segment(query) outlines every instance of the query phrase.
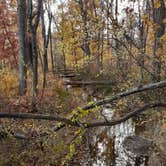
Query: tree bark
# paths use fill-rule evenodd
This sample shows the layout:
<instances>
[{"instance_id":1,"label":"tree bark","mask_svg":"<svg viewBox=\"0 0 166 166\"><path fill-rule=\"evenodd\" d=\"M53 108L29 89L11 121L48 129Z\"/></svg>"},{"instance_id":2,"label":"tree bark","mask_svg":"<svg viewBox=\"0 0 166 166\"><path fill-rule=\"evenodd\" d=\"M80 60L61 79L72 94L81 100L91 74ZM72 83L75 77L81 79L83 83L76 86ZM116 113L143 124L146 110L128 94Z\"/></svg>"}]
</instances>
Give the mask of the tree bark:
<instances>
[{"instance_id":1,"label":"tree bark","mask_svg":"<svg viewBox=\"0 0 166 166\"><path fill-rule=\"evenodd\" d=\"M33 79L32 77L33 83L32 90L33 95L32 102L32 106L35 110L36 99L37 97L38 87L37 89L38 83L38 61L37 38L37 29L39 24L41 12L42 2L42 0L38 0L37 3L37 12L35 16L33 16L33 2L32 0L28 0L28 26L30 34L32 41L32 65Z\"/></svg>"},{"instance_id":2,"label":"tree bark","mask_svg":"<svg viewBox=\"0 0 166 166\"><path fill-rule=\"evenodd\" d=\"M88 22L87 18L87 14L88 16L87 10L84 5L85 5L83 2L83 0L79 0L78 2L80 7L80 12L82 13L80 13L82 18L83 24L83 35L84 33L83 37L83 41L84 39L83 43L82 47L81 47L84 52L86 56L90 57L91 53L89 39L89 35L87 25L87 20ZM89 63L89 60L88 61Z\"/></svg>"},{"instance_id":3,"label":"tree bark","mask_svg":"<svg viewBox=\"0 0 166 166\"><path fill-rule=\"evenodd\" d=\"M163 49L163 45L160 39L164 34L165 29L165 25L164 22L163 22L166 16L165 12L166 14L165 4L164 0L159 0L158 4L159 3L160 3L160 7L158 8L155 7L155 2L156 1L152 0L153 17L153 21L156 26L158 26L158 27L155 31L155 35L153 51L153 75L154 73L153 81L158 82L156 81L160 81L161 65L161 58L159 54L160 54L158 50L161 49L161 50Z\"/></svg>"},{"instance_id":4,"label":"tree bark","mask_svg":"<svg viewBox=\"0 0 166 166\"><path fill-rule=\"evenodd\" d=\"M45 26L44 13L43 2L42 0L41 11L41 16L42 30L43 44L43 62L44 65L43 68L44 66L43 70L45 74L48 70L48 65L47 50L47 43L46 30ZM50 23L50 20L49 21Z\"/></svg>"},{"instance_id":5,"label":"tree bark","mask_svg":"<svg viewBox=\"0 0 166 166\"><path fill-rule=\"evenodd\" d=\"M17 10L18 26L18 35L19 51L19 94L22 95L26 93L27 84L26 79L27 79L27 75L26 58L26 28L27 30L26 25L27 21L26 20L26 0L18 0L17 3Z\"/></svg>"}]
</instances>

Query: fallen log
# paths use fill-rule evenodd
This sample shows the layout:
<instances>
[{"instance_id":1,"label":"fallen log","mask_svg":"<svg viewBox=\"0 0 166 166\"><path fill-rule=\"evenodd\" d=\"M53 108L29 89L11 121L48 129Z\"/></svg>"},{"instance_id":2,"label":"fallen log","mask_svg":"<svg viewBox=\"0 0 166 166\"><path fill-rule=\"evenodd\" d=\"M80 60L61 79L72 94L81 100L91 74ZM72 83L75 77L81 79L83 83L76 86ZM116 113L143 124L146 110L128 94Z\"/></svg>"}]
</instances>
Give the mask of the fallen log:
<instances>
[{"instance_id":1,"label":"fallen log","mask_svg":"<svg viewBox=\"0 0 166 166\"><path fill-rule=\"evenodd\" d=\"M60 73L68 73L66 74L71 73L75 73L75 71L74 70L66 69L67 70L61 69L57 69L56 71Z\"/></svg>"},{"instance_id":2,"label":"fallen log","mask_svg":"<svg viewBox=\"0 0 166 166\"><path fill-rule=\"evenodd\" d=\"M60 74L59 76L62 78L70 78L80 76L79 74L73 74L75 73L71 74Z\"/></svg>"},{"instance_id":3,"label":"fallen log","mask_svg":"<svg viewBox=\"0 0 166 166\"><path fill-rule=\"evenodd\" d=\"M69 85L77 87L78 86L87 86L102 85L106 85L111 86L109 85L114 85L118 82L108 81L66 81L65 80L64 85Z\"/></svg>"},{"instance_id":4,"label":"fallen log","mask_svg":"<svg viewBox=\"0 0 166 166\"><path fill-rule=\"evenodd\" d=\"M166 87L166 81L159 81L161 82L152 83L145 85L141 87L136 87L123 92L117 94L113 96L105 98L101 100L99 100L91 104L86 105L82 107L82 110L87 110L97 107L95 106L100 106L108 103L112 103L113 101L118 100L125 97L138 93L147 91L152 90L153 90Z\"/></svg>"},{"instance_id":5,"label":"fallen log","mask_svg":"<svg viewBox=\"0 0 166 166\"><path fill-rule=\"evenodd\" d=\"M59 129L63 127L67 124L71 126L80 127L89 128L103 126L114 126L123 122L145 111L149 109L155 108L158 107L166 107L166 103L150 103L152 104L147 104L140 108L133 111L118 119L109 121L93 122L86 122L82 123L79 121L73 121L72 118L68 119L69 118L65 118L58 116L47 115L37 114L27 113L9 112L0 112L0 120L1 118L5 118L12 119L10 118L17 119L22 119L27 120L25 119L43 120L59 122L63 122L65 124L61 124L64 126L59 126ZM56 131L57 131L57 129L53 130Z\"/></svg>"}]
</instances>

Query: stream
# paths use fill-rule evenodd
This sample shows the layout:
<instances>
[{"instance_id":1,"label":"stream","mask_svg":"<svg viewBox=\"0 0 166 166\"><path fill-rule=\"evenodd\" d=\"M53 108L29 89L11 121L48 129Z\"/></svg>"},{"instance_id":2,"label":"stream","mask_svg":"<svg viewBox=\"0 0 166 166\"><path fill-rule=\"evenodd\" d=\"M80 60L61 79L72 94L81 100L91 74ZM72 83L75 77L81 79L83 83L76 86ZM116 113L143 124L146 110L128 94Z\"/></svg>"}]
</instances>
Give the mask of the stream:
<instances>
[{"instance_id":1,"label":"stream","mask_svg":"<svg viewBox=\"0 0 166 166\"><path fill-rule=\"evenodd\" d=\"M95 128L95 133L91 136L90 143L92 148L88 159L85 160L87 161L82 163L85 163L82 165L87 166L87 165L94 166L136 166L138 163L138 159L135 154L131 152L126 150L123 145L123 141L124 141L126 137L135 135L135 125L134 120L130 119L126 121L117 125L110 127L100 127L96 129ZM108 120L112 120L113 114L110 109L106 108L102 110L104 115ZM139 159L139 166L143 166L146 165L145 157L144 159L143 157Z\"/></svg>"},{"instance_id":2,"label":"stream","mask_svg":"<svg viewBox=\"0 0 166 166\"><path fill-rule=\"evenodd\" d=\"M139 131L135 122L133 119L128 119L128 120L117 125L110 127L100 127L95 129L95 133L94 131L91 135L90 143L91 145L91 150L89 159L85 162L84 166L165 166L166 164L165 155L162 159L159 149L155 150L156 145L150 140L146 139L141 136L138 135L138 131L142 135L142 131ZM107 117L107 121L112 119L114 115L111 110L111 108L103 108L103 112L102 112L105 117ZM152 134L156 128L157 130L161 128L157 122L158 125L155 125L155 129L150 123L151 129L150 133ZM159 136L158 134L157 139ZM165 141L162 142L165 143Z\"/></svg>"}]
</instances>

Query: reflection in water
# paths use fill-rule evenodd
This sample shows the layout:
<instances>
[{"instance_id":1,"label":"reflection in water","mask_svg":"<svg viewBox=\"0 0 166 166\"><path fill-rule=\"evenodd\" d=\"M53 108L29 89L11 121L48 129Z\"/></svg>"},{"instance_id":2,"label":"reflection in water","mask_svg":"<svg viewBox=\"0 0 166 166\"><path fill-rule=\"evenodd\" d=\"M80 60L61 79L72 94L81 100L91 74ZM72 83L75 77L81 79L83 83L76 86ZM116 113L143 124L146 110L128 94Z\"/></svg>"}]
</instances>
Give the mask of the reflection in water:
<instances>
[{"instance_id":1,"label":"reflection in water","mask_svg":"<svg viewBox=\"0 0 166 166\"><path fill-rule=\"evenodd\" d=\"M114 138L115 144L114 142L115 149L115 153L116 157L115 158L115 162L116 166L123 166L128 165L129 162L132 165L136 164L135 163L133 160L134 157L133 154L129 154L128 152L126 153L122 143L124 141L125 137L129 136L134 135L135 131L135 128L133 123L131 119L130 119L125 122L110 128L109 131L111 131L110 136L114 136Z\"/></svg>"},{"instance_id":2,"label":"reflection in water","mask_svg":"<svg viewBox=\"0 0 166 166\"><path fill-rule=\"evenodd\" d=\"M131 118L125 122L112 127L102 127L98 129L97 130L97 134L93 137L93 141L94 147L96 150L95 154L93 157L93 161L92 165L95 166L129 166L127 165L133 166L137 163L135 163L135 155L129 152L126 153L122 143L127 136L131 136L135 134L135 126ZM109 108L103 110L103 113L108 120L109 120L112 118L113 114Z\"/></svg>"}]
</instances>

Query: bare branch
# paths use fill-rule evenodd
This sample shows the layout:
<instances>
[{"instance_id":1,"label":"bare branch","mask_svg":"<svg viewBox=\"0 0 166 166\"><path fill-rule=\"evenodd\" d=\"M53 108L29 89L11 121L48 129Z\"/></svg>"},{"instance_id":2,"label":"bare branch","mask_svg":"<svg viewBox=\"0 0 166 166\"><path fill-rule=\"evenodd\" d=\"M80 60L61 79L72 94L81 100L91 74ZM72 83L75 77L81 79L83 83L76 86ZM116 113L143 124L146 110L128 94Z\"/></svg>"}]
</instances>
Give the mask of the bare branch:
<instances>
[{"instance_id":1,"label":"bare branch","mask_svg":"<svg viewBox=\"0 0 166 166\"><path fill-rule=\"evenodd\" d=\"M161 82L153 83L140 87L137 87L132 89L118 94L114 96L103 99L96 102L82 107L83 110L87 110L93 108L97 106L100 106L105 104L110 103L114 101L130 95L141 92L145 91L152 90L160 88L166 87L166 81L159 81Z\"/></svg>"},{"instance_id":2,"label":"bare branch","mask_svg":"<svg viewBox=\"0 0 166 166\"><path fill-rule=\"evenodd\" d=\"M105 104L110 103L114 101L130 95L141 92L150 90L154 90L154 89L166 87L166 81L160 81L162 82L152 83L141 87L137 87L127 91L123 92L111 97L106 98L102 100L100 100L96 102L82 107L82 110L87 110L93 108L97 106L100 106ZM60 126L56 127L57 128L53 131L57 131L66 126L64 125L66 124L61 124Z\"/></svg>"},{"instance_id":3,"label":"bare branch","mask_svg":"<svg viewBox=\"0 0 166 166\"><path fill-rule=\"evenodd\" d=\"M66 124L77 127L81 127L80 126L78 123L73 122L70 120L65 118L59 117L55 116L57 117L46 115L37 114L25 113L18 113L4 112L0 112L0 118L6 118L23 119L29 119L44 120L53 121L64 122ZM151 103L153 104L148 104L130 113L129 113L123 117L118 119L119 120L110 121L106 121L90 123L81 123L81 126L85 126L84 127L84 128L88 128L102 126L113 126L125 121L141 113L142 112L146 111L148 109L159 107L166 107L166 103Z\"/></svg>"},{"instance_id":4,"label":"bare branch","mask_svg":"<svg viewBox=\"0 0 166 166\"><path fill-rule=\"evenodd\" d=\"M110 121L98 122L90 123L86 123L82 124L87 127L86 128L96 127L101 126L113 126L121 123L124 122L129 119L141 113L142 112L147 111L145 110L150 109L158 107L166 107L166 103L156 103L154 104L148 104L130 113L129 113L123 117L116 120Z\"/></svg>"},{"instance_id":5,"label":"bare branch","mask_svg":"<svg viewBox=\"0 0 166 166\"><path fill-rule=\"evenodd\" d=\"M55 121L60 122L64 122L66 124L74 126L77 126L77 124L66 118L64 118L57 116L43 115L39 114L25 113L21 113L5 112L0 112L0 118L7 118L22 119L31 119L42 120Z\"/></svg>"},{"instance_id":6,"label":"bare branch","mask_svg":"<svg viewBox=\"0 0 166 166\"><path fill-rule=\"evenodd\" d=\"M148 73L153 77L154 77L154 74L147 69L146 67L141 64L140 63L135 57L131 51L124 42L123 42L116 38L112 37L111 39L112 39L116 41L124 47L132 58L134 59L136 64L141 67Z\"/></svg>"}]
</instances>

